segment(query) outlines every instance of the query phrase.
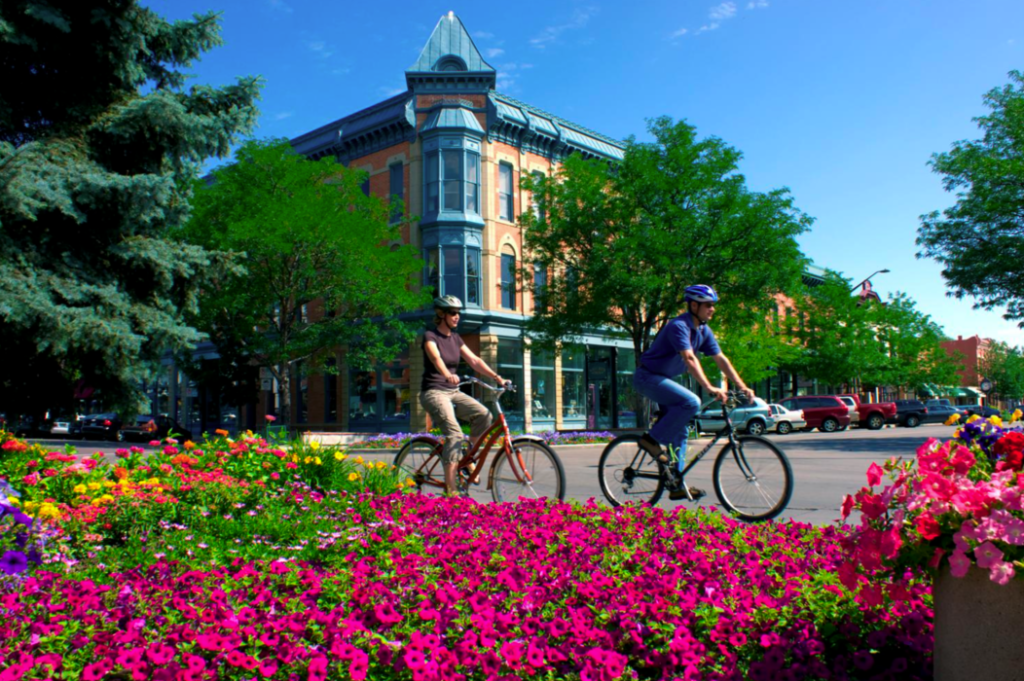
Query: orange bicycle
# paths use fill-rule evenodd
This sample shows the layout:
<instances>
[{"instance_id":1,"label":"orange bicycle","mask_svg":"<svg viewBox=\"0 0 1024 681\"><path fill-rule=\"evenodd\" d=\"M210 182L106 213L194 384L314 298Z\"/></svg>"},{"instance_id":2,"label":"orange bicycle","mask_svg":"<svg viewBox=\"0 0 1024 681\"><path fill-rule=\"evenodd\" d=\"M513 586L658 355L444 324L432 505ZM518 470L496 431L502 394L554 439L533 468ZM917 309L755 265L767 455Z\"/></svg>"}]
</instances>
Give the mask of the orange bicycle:
<instances>
[{"instance_id":1,"label":"orange bicycle","mask_svg":"<svg viewBox=\"0 0 1024 681\"><path fill-rule=\"evenodd\" d=\"M521 497L563 500L565 493L565 476L563 466L556 453L538 436L529 434L512 437L498 398L506 391L515 390L509 382L498 388L473 377L462 378L458 387L475 384L494 393L497 419L474 447L464 450L458 466L459 494L467 495L470 485L480 484L480 478L491 449L501 440L487 476L487 487L496 502L513 501ZM418 436L406 443L396 455L394 465L414 482L420 493L442 495L445 490L444 474L441 456L444 439L432 436Z\"/></svg>"}]
</instances>

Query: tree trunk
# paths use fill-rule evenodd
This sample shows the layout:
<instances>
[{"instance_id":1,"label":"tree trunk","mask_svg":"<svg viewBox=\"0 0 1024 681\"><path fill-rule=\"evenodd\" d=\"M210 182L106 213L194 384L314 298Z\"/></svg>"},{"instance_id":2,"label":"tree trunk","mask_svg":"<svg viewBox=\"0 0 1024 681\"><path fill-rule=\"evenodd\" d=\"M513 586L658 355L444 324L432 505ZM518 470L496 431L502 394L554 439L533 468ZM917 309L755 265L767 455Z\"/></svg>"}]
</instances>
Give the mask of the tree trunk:
<instances>
[{"instance_id":1,"label":"tree trunk","mask_svg":"<svg viewBox=\"0 0 1024 681\"><path fill-rule=\"evenodd\" d=\"M291 392L290 388L291 384L290 367L289 363L277 366L278 390L278 397L279 413L277 414L279 425L289 425L291 421L291 409L290 398Z\"/></svg>"}]
</instances>

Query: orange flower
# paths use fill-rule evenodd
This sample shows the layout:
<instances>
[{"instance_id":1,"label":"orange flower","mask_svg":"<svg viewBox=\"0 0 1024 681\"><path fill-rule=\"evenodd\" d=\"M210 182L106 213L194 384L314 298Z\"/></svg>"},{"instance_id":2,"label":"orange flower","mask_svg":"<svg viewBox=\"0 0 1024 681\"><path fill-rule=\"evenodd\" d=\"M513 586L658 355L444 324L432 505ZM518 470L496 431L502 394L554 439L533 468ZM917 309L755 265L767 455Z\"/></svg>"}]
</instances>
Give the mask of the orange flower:
<instances>
[{"instance_id":1,"label":"orange flower","mask_svg":"<svg viewBox=\"0 0 1024 681\"><path fill-rule=\"evenodd\" d=\"M115 470L115 476L120 480L126 479L129 475L129 471L125 468L121 467L117 467Z\"/></svg>"},{"instance_id":2,"label":"orange flower","mask_svg":"<svg viewBox=\"0 0 1024 681\"><path fill-rule=\"evenodd\" d=\"M229 431L221 429L217 429L216 431L215 429L215 434L223 437L227 437L229 435Z\"/></svg>"},{"instance_id":3,"label":"orange flower","mask_svg":"<svg viewBox=\"0 0 1024 681\"><path fill-rule=\"evenodd\" d=\"M194 442L193 442L189 440L185 442L183 446L187 450L192 450L195 446Z\"/></svg>"}]
</instances>

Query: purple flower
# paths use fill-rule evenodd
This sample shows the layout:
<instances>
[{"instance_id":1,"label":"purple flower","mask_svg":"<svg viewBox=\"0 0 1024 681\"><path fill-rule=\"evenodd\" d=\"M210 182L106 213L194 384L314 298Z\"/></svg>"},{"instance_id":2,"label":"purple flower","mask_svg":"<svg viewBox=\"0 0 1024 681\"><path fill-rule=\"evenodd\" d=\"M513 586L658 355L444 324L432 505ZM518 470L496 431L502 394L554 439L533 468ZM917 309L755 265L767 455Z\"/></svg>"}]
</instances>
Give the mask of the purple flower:
<instances>
[{"instance_id":1,"label":"purple flower","mask_svg":"<svg viewBox=\"0 0 1024 681\"><path fill-rule=\"evenodd\" d=\"M19 551L6 551L0 559L0 570L9 575L13 575L21 573L27 570L28 564L27 558L25 554Z\"/></svg>"}]
</instances>

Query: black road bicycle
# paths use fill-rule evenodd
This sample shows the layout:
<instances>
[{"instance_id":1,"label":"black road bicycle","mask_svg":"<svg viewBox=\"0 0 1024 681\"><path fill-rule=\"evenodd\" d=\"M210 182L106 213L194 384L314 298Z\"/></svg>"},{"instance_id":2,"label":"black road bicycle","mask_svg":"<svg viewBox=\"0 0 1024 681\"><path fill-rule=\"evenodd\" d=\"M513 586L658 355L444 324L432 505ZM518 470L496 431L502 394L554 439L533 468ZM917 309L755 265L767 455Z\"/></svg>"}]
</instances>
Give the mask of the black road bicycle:
<instances>
[{"instance_id":1,"label":"black road bicycle","mask_svg":"<svg viewBox=\"0 0 1024 681\"><path fill-rule=\"evenodd\" d=\"M598 471L602 492L614 507L631 501L657 504L672 476L677 478L683 489L690 489L686 484L686 475L724 437L728 438L715 458L713 472L714 490L723 508L742 520L757 521L775 518L785 509L791 498L794 486L792 469L786 455L770 441L760 436L735 434L728 410L746 402L746 395L740 391L729 391L727 400L722 405L724 426L705 447L687 462L679 476L676 460L664 465L639 445L640 437L636 435L624 435L610 442L601 454ZM687 492L690 501L697 501L691 494ZM685 455L685 450L674 455Z\"/></svg>"}]
</instances>

